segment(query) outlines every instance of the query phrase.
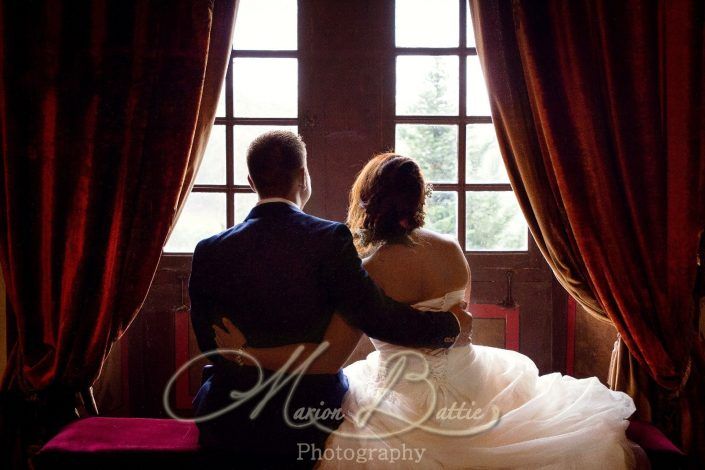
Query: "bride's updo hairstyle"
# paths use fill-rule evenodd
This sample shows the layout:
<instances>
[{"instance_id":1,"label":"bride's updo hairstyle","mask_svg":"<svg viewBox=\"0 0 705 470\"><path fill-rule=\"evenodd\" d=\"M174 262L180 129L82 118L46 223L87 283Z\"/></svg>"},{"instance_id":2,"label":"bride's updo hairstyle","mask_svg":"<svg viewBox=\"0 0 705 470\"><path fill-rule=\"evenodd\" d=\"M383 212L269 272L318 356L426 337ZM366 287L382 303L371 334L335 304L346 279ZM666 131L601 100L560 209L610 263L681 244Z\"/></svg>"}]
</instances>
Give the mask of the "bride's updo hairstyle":
<instances>
[{"instance_id":1,"label":"bride's updo hairstyle","mask_svg":"<svg viewBox=\"0 0 705 470\"><path fill-rule=\"evenodd\" d=\"M350 193L347 223L353 235L355 244L360 254L364 255L375 246L384 243L411 243L410 234L413 230L424 225L425 214L424 210L426 198L431 192L430 186L426 184L420 169L413 159L391 153L383 153L372 158L359 173Z\"/></svg>"}]
</instances>

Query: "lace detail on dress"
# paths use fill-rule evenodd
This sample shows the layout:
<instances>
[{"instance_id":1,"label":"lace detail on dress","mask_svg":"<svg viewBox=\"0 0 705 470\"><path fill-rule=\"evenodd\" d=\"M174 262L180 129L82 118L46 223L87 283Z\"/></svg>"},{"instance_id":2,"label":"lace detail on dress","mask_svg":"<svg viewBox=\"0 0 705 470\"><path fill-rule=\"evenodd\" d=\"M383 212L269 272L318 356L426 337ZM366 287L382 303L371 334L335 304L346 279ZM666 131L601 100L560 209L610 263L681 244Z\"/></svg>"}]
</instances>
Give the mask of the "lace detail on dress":
<instances>
[{"instance_id":1,"label":"lace detail on dress","mask_svg":"<svg viewBox=\"0 0 705 470\"><path fill-rule=\"evenodd\" d=\"M416 374L422 373L427 366L428 370L427 378L437 384L446 383L450 349L446 348L431 349L427 348L418 348L412 349L377 340L370 339L378 352L378 364L376 380L379 383L385 383L389 378L390 371L394 371L395 365L400 358L404 358L405 364L403 372L397 381L403 381L407 379L413 380L418 378ZM413 307L425 311L446 311L464 299L464 289L448 292L443 296L414 304Z\"/></svg>"},{"instance_id":2,"label":"lace detail on dress","mask_svg":"<svg viewBox=\"0 0 705 470\"><path fill-rule=\"evenodd\" d=\"M440 350L436 350L431 353L426 355L427 360L429 360L429 376L436 384L441 385L446 384L447 378L449 349L442 349Z\"/></svg>"}]
</instances>

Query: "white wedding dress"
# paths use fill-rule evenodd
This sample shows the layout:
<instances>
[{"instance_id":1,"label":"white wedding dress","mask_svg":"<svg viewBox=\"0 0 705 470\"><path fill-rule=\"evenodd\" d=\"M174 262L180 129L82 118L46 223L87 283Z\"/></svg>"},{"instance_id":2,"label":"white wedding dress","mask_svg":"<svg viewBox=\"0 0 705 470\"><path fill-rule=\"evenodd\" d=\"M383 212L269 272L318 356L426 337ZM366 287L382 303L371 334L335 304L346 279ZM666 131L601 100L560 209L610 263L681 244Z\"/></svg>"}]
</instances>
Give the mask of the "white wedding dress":
<instances>
[{"instance_id":1,"label":"white wedding dress","mask_svg":"<svg viewBox=\"0 0 705 470\"><path fill-rule=\"evenodd\" d=\"M636 410L632 399L624 393L611 391L595 378L579 379L555 373L539 376L537 368L530 358L514 351L474 345L446 350L409 349L372 339L376 352L344 369L351 386L342 406L346 421L327 440L325 458L320 460L318 468L434 468L591 469L609 470L635 467L635 459L625 434L627 418ZM444 311L463 298L462 289L413 306L422 310ZM365 411L374 410L365 422Z\"/></svg>"}]
</instances>

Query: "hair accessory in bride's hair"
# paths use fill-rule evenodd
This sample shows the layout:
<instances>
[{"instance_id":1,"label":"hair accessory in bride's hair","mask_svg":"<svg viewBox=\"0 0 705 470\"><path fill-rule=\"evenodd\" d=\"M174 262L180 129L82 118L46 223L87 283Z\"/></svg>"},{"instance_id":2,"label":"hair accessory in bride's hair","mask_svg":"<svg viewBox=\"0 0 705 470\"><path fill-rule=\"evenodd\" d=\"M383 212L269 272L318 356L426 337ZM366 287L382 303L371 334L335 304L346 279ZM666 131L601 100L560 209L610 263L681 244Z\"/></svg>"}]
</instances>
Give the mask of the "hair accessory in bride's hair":
<instances>
[{"instance_id":1,"label":"hair accessory in bride's hair","mask_svg":"<svg viewBox=\"0 0 705 470\"><path fill-rule=\"evenodd\" d=\"M360 229L356 231L356 235L358 238L360 246L366 246L370 243L369 238L369 231L366 229Z\"/></svg>"}]
</instances>

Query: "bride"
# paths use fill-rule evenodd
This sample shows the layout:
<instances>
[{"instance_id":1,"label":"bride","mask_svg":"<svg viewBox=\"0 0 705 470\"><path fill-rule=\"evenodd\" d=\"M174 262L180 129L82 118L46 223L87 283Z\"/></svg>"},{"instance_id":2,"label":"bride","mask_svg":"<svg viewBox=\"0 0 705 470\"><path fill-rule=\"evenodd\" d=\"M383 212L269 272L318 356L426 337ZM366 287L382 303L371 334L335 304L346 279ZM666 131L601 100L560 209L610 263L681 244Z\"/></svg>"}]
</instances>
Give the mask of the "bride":
<instances>
[{"instance_id":1,"label":"bride","mask_svg":"<svg viewBox=\"0 0 705 470\"><path fill-rule=\"evenodd\" d=\"M318 468L436 468L618 469L635 467L635 457L625 433L629 417L635 410L632 399L625 394L609 390L595 378L579 379L555 373L539 376L536 364L519 352L470 344L441 350L411 349L371 339L376 352L344 369L350 387L343 404L344 421L327 439L325 452L318 452ZM372 278L390 297L423 310L442 311L470 296L470 272L464 254L456 241L423 228L425 202L429 192L419 168L412 159L386 152L373 158L361 171L351 190L348 223L364 265ZM334 373L346 362L361 334L335 315L324 337L331 346L310 364L307 373ZM263 367L276 370L286 363L297 344L283 347L247 350ZM245 343L245 338L227 321L230 335L217 328L216 337L220 348ZM319 345L304 344L304 354L295 366Z\"/></svg>"}]
</instances>

